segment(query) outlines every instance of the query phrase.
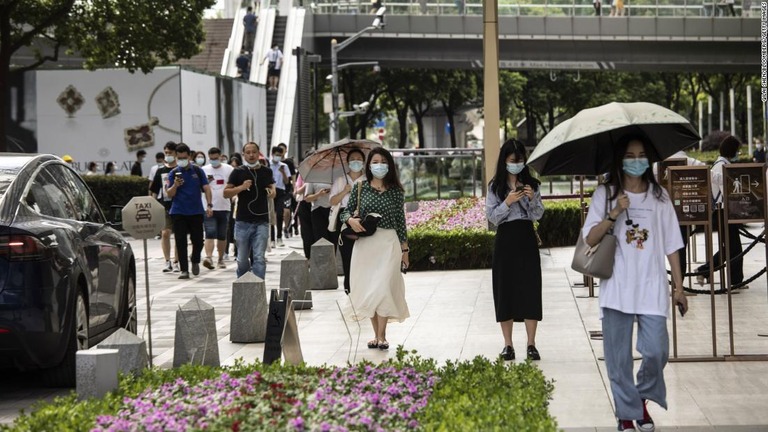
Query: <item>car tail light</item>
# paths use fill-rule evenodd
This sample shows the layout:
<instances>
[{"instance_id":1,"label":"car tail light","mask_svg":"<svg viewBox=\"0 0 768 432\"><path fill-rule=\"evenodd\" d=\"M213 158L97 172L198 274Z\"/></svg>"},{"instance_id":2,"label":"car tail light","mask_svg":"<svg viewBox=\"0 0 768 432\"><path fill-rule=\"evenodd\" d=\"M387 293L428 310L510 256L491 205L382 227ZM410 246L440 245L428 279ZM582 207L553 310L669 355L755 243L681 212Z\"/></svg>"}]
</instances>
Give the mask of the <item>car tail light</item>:
<instances>
[{"instance_id":1,"label":"car tail light","mask_svg":"<svg viewBox=\"0 0 768 432\"><path fill-rule=\"evenodd\" d=\"M12 332L8 329L4 328L0 328L0 334L8 334Z\"/></svg>"},{"instance_id":2,"label":"car tail light","mask_svg":"<svg viewBox=\"0 0 768 432\"><path fill-rule=\"evenodd\" d=\"M24 261L44 259L47 255L47 249L43 243L34 236L24 235L6 235L0 237L0 256L11 261Z\"/></svg>"}]
</instances>

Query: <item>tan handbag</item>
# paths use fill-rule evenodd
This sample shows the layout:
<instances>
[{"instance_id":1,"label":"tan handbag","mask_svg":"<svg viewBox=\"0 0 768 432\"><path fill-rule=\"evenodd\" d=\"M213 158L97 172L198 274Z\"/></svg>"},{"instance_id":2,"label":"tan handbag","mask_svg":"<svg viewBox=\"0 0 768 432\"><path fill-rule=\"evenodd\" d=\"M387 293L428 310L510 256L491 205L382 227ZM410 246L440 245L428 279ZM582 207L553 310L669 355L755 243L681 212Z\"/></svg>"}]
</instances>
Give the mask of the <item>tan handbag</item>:
<instances>
[{"instance_id":1,"label":"tan handbag","mask_svg":"<svg viewBox=\"0 0 768 432\"><path fill-rule=\"evenodd\" d=\"M617 239L613 233L613 226L608 233L606 233L597 245L591 247L586 243L580 230L571 266L572 269L585 275L603 279L607 279L611 278L613 271ZM610 202L609 199L610 189L606 188L606 215L611 211L608 207Z\"/></svg>"}]
</instances>

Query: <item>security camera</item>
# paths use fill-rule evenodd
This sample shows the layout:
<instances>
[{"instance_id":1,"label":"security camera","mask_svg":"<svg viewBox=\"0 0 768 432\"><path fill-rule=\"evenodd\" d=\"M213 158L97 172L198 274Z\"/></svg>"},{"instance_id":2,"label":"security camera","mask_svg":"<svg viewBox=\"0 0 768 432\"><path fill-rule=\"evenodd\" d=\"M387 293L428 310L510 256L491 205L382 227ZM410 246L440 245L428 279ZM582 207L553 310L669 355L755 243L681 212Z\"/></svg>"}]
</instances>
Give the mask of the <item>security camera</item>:
<instances>
[{"instance_id":1,"label":"security camera","mask_svg":"<svg viewBox=\"0 0 768 432\"><path fill-rule=\"evenodd\" d=\"M353 107L357 113L361 114L366 113L370 106L370 103L366 101L359 104L353 104Z\"/></svg>"},{"instance_id":2,"label":"security camera","mask_svg":"<svg viewBox=\"0 0 768 432\"><path fill-rule=\"evenodd\" d=\"M381 28L385 26L384 19L384 15L386 11L386 7L383 7L383 6L378 9L376 13L376 17L372 24L373 27L377 28Z\"/></svg>"}]
</instances>

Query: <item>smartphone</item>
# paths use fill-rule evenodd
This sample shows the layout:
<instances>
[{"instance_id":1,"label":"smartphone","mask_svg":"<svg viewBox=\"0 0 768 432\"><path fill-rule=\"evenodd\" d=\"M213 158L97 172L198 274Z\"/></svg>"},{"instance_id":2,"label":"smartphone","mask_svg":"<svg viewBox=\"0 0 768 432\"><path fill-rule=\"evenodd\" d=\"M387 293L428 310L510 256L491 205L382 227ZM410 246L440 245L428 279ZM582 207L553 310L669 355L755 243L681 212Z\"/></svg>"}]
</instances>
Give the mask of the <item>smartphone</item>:
<instances>
[{"instance_id":1,"label":"smartphone","mask_svg":"<svg viewBox=\"0 0 768 432\"><path fill-rule=\"evenodd\" d=\"M518 192L522 192L524 190L525 186L518 186L515 191Z\"/></svg>"},{"instance_id":2,"label":"smartphone","mask_svg":"<svg viewBox=\"0 0 768 432\"><path fill-rule=\"evenodd\" d=\"M682 318L685 314L684 308L682 304L678 303L677 306L679 312Z\"/></svg>"}]
</instances>

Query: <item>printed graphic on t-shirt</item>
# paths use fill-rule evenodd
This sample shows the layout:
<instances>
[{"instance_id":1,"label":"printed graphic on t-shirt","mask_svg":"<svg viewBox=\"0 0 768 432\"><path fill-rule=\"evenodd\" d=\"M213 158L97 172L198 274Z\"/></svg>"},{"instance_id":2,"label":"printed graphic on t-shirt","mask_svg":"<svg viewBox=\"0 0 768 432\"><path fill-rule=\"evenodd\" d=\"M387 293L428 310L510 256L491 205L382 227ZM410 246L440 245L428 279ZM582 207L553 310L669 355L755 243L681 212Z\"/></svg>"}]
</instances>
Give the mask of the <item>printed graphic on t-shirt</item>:
<instances>
[{"instance_id":1,"label":"printed graphic on t-shirt","mask_svg":"<svg viewBox=\"0 0 768 432\"><path fill-rule=\"evenodd\" d=\"M219 174L210 175L209 173L208 180L210 185L213 190L223 190L226 185L226 180L223 175Z\"/></svg>"},{"instance_id":2,"label":"printed graphic on t-shirt","mask_svg":"<svg viewBox=\"0 0 768 432\"><path fill-rule=\"evenodd\" d=\"M649 236L649 230L644 228L640 228L639 224L634 224L627 228L626 235L626 243L631 245L637 249L642 250L644 249L644 243L648 240Z\"/></svg>"},{"instance_id":3,"label":"printed graphic on t-shirt","mask_svg":"<svg viewBox=\"0 0 768 432\"><path fill-rule=\"evenodd\" d=\"M162 173L161 176L161 182L162 184L161 195L164 201L169 201L171 200L168 196L167 190L170 186L170 184L169 173Z\"/></svg>"}]
</instances>

